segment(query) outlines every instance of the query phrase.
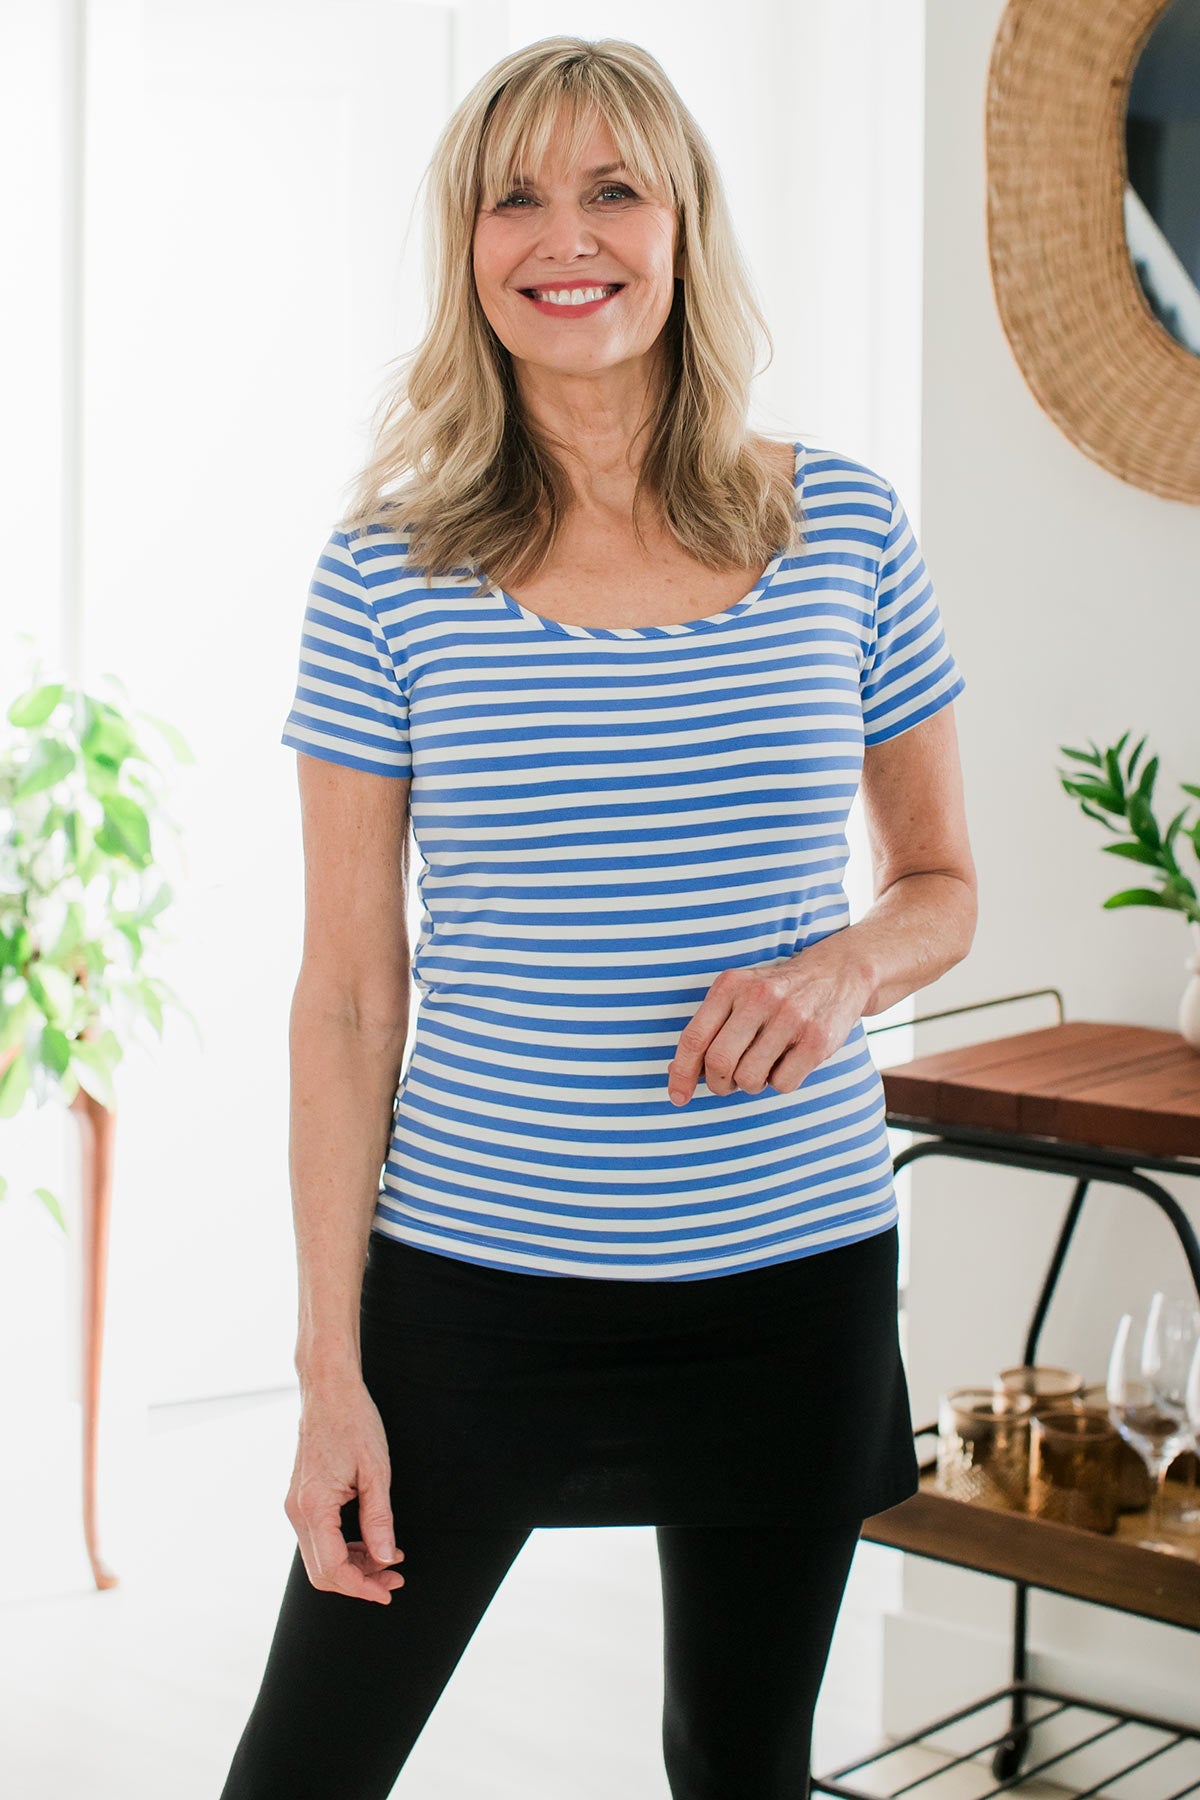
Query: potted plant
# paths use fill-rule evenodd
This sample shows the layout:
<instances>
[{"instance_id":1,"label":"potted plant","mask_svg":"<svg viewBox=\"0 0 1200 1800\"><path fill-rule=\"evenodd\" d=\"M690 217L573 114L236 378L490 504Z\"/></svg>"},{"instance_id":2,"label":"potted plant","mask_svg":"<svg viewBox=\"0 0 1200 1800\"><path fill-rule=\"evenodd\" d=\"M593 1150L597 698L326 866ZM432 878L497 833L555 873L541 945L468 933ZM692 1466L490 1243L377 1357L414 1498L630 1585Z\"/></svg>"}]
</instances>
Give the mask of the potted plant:
<instances>
[{"instance_id":1,"label":"potted plant","mask_svg":"<svg viewBox=\"0 0 1200 1800\"><path fill-rule=\"evenodd\" d=\"M1064 790L1078 800L1083 811L1120 837L1118 841L1102 845L1104 851L1154 868L1160 879L1159 887L1135 887L1122 890L1103 901L1106 909L1143 904L1181 912L1190 924L1195 953L1184 962L1192 977L1182 996L1179 1013L1179 1031L1191 1048L1200 1050L1200 905L1195 884L1180 868L1173 849L1181 833L1200 859L1200 817L1190 827L1184 824L1187 805L1161 830L1151 804L1159 758L1151 757L1135 782L1136 767L1147 739L1143 736L1122 768L1121 757L1129 734L1127 730L1114 746L1101 752L1090 739L1088 752L1059 745L1060 752L1090 767L1090 774L1070 776L1060 768L1058 772ZM1200 799L1200 785L1179 783L1183 792Z\"/></svg>"},{"instance_id":2,"label":"potted plant","mask_svg":"<svg viewBox=\"0 0 1200 1800\"><path fill-rule=\"evenodd\" d=\"M185 739L170 723L57 679L41 679L41 671L5 708L11 737L0 745L0 1120L13 1120L32 1094L38 1107L55 1098L74 1112L82 1135L84 1262L83 1512L87 1549L98 1587L116 1583L99 1555L95 1515L97 1423L115 1119L115 1070L142 1020L161 1038L164 1003L195 1019L164 980L142 965L173 895L156 864L152 839L159 824L179 834L163 803L164 781L132 718L152 727L178 762L195 762ZM65 1234L68 1225L59 1199L45 1186L32 1191ZM106 674L104 680L127 700L118 677ZM0 1200L10 1185L0 1173Z\"/></svg>"}]
</instances>

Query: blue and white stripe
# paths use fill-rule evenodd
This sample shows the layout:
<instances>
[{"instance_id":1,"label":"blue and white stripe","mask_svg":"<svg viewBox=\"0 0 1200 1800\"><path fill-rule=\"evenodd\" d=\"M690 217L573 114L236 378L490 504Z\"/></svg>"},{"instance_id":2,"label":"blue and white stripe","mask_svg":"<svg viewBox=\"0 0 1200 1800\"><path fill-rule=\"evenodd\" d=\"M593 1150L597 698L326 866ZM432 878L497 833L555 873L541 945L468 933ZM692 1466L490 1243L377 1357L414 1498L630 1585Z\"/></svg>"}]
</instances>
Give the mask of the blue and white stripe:
<instances>
[{"instance_id":1,"label":"blue and white stripe","mask_svg":"<svg viewBox=\"0 0 1200 1800\"><path fill-rule=\"evenodd\" d=\"M848 926L846 825L865 751L939 711L963 690L921 551L893 486L849 456L796 444L795 482L807 542L797 557L776 556L752 592L728 609L682 625L612 629L557 624L528 611L496 586L476 599L477 577L465 568L428 586L400 528L331 533L314 571L303 627L298 683L281 741L297 751L363 770L408 778L422 912L412 976L420 1000L372 1228L417 1247L509 1271L616 1279L689 1279L733 1273L833 1248L888 1229L897 1216L882 1086L862 1025L792 1093L712 1095L702 1080L685 1108L667 1099L666 1072L681 1033L721 969L771 963Z\"/></svg>"}]
</instances>

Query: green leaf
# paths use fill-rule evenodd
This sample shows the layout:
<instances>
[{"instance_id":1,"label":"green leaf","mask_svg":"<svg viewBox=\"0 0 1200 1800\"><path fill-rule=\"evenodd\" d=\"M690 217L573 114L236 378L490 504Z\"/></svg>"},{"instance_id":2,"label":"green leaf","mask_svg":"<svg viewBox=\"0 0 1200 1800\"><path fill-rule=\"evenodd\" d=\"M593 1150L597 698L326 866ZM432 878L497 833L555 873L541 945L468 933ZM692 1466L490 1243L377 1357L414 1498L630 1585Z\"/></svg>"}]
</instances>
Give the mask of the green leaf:
<instances>
[{"instance_id":1,"label":"green leaf","mask_svg":"<svg viewBox=\"0 0 1200 1800\"><path fill-rule=\"evenodd\" d=\"M77 763L75 752L68 744L50 737L42 737L34 742L32 751L12 792L13 801L28 798L55 785L73 772Z\"/></svg>"},{"instance_id":2,"label":"green leaf","mask_svg":"<svg viewBox=\"0 0 1200 1800\"><path fill-rule=\"evenodd\" d=\"M68 813L66 823L66 833L72 859L82 874L92 853L94 842L91 826L83 814L77 810L73 810Z\"/></svg>"},{"instance_id":3,"label":"green leaf","mask_svg":"<svg viewBox=\"0 0 1200 1800\"><path fill-rule=\"evenodd\" d=\"M1188 808L1184 807L1169 824L1164 835L1164 843L1168 848L1173 844L1175 837L1181 826Z\"/></svg>"},{"instance_id":4,"label":"green leaf","mask_svg":"<svg viewBox=\"0 0 1200 1800\"><path fill-rule=\"evenodd\" d=\"M21 1047L0 1078L0 1118L10 1118L15 1116L23 1104L30 1087L30 1064L25 1050Z\"/></svg>"},{"instance_id":5,"label":"green leaf","mask_svg":"<svg viewBox=\"0 0 1200 1800\"><path fill-rule=\"evenodd\" d=\"M1135 905L1147 905L1159 907L1169 906L1169 902L1157 891L1146 889L1131 889L1112 896L1103 902L1104 909Z\"/></svg>"},{"instance_id":6,"label":"green leaf","mask_svg":"<svg viewBox=\"0 0 1200 1800\"><path fill-rule=\"evenodd\" d=\"M123 762L136 748L135 739L128 723L109 703L89 698L90 706L86 726L80 737L81 748L90 773L98 775L102 784L106 779L117 775Z\"/></svg>"},{"instance_id":7,"label":"green leaf","mask_svg":"<svg viewBox=\"0 0 1200 1800\"><path fill-rule=\"evenodd\" d=\"M1108 775L1109 784L1113 791L1120 796L1123 803L1125 791L1123 777L1118 756L1119 745L1116 749L1110 749L1105 752L1105 763Z\"/></svg>"},{"instance_id":8,"label":"green leaf","mask_svg":"<svg viewBox=\"0 0 1200 1800\"><path fill-rule=\"evenodd\" d=\"M1188 808L1184 807L1169 824L1163 837L1163 859L1167 866L1176 874L1180 873L1178 863L1173 852L1173 844Z\"/></svg>"},{"instance_id":9,"label":"green leaf","mask_svg":"<svg viewBox=\"0 0 1200 1800\"><path fill-rule=\"evenodd\" d=\"M1100 846L1102 852L1124 856L1136 861L1160 867L1160 859L1157 853L1142 843L1123 841Z\"/></svg>"},{"instance_id":10,"label":"green leaf","mask_svg":"<svg viewBox=\"0 0 1200 1800\"><path fill-rule=\"evenodd\" d=\"M144 810L130 796L113 793L104 798L104 823L96 836L96 843L111 854L123 855L138 868L145 868L151 860L150 835L149 824Z\"/></svg>"},{"instance_id":11,"label":"green leaf","mask_svg":"<svg viewBox=\"0 0 1200 1800\"><path fill-rule=\"evenodd\" d=\"M61 700L64 690L63 683L40 685L17 697L10 705L6 715L10 723L16 726L28 728L42 725Z\"/></svg>"},{"instance_id":12,"label":"green leaf","mask_svg":"<svg viewBox=\"0 0 1200 1800\"><path fill-rule=\"evenodd\" d=\"M140 932L135 922L128 917L121 917L114 920L115 926L130 944L133 955L132 960L133 966L137 967L140 962L143 952L143 945Z\"/></svg>"},{"instance_id":13,"label":"green leaf","mask_svg":"<svg viewBox=\"0 0 1200 1800\"><path fill-rule=\"evenodd\" d=\"M1127 781L1132 780L1141 753L1147 741L1147 736L1143 736L1134 750L1127 765L1126 774Z\"/></svg>"},{"instance_id":14,"label":"green leaf","mask_svg":"<svg viewBox=\"0 0 1200 1800\"><path fill-rule=\"evenodd\" d=\"M1074 781L1069 783L1063 782L1068 791L1081 799L1089 799L1107 810L1124 818L1125 814L1125 805L1123 794L1110 787L1095 783L1083 781Z\"/></svg>"},{"instance_id":15,"label":"green leaf","mask_svg":"<svg viewBox=\"0 0 1200 1800\"><path fill-rule=\"evenodd\" d=\"M1117 829L1107 817L1088 806L1086 802L1080 801L1083 812L1112 831Z\"/></svg>"},{"instance_id":16,"label":"green leaf","mask_svg":"<svg viewBox=\"0 0 1200 1800\"><path fill-rule=\"evenodd\" d=\"M73 900L68 903L62 930L57 941L47 953L52 960L61 965L67 957L73 953L83 937L86 923L86 913L83 903L77 900Z\"/></svg>"},{"instance_id":17,"label":"green leaf","mask_svg":"<svg viewBox=\"0 0 1200 1800\"><path fill-rule=\"evenodd\" d=\"M45 1025L44 1015L25 983L21 982L22 991L6 1013L0 1014L0 1052L8 1051L24 1041L27 1032L35 1027L40 1031Z\"/></svg>"},{"instance_id":18,"label":"green leaf","mask_svg":"<svg viewBox=\"0 0 1200 1800\"><path fill-rule=\"evenodd\" d=\"M1128 817L1131 828L1136 836L1144 843L1157 849L1161 842L1157 823L1149 803L1140 788L1128 797Z\"/></svg>"},{"instance_id":19,"label":"green leaf","mask_svg":"<svg viewBox=\"0 0 1200 1800\"><path fill-rule=\"evenodd\" d=\"M6 1196L8 1186L8 1182L6 1177L0 1174L0 1201L3 1201Z\"/></svg>"},{"instance_id":20,"label":"green leaf","mask_svg":"<svg viewBox=\"0 0 1200 1800\"><path fill-rule=\"evenodd\" d=\"M1095 754L1059 745L1059 749L1061 753L1096 767L1100 766L1100 758Z\"/></svg>"},{"instance_id":21,"label":"green leaf","mask_svg":"<svg viewBox=\"0 0 1200 1800\"><path fill-rule=\"evenodd\" d=\"M1138 784L1137 793L1146 800L1150 799L1159 764L1159 760L1157 756L1149 761L1143 771Z\"/></svg>"},{"instance_id":22,"label":"green leaf","mask_svg":"<svg viewBox=\"0 0 1200 1800\"><path fill-rule=\"evenodd\" d=\"M1180 785L1182 789L1193 797L1200 799L1200 786L1181 782Z\"/></svg>"},{"instance_id":23,"label":"green leaf","mask_svg":"<svg viewBox=\"0 0 1200 1800\"><path fill-rule=\"evenodd\" d=\"M163 1015L161 1002L153 981L149 978L142 978L136 984L136 988L141 998L146 1015L161 1041L163 1033Z\"/></svg>"},{"instance_id":24,"label":"green leaf","mask_svg":"<svg viewBox=\"0 0 1200 1800\"><path fill-rule=\"evenodd\" d=\"M160 734L171 749L177 761L188 764L194 764L196 759L189 745L181 732L171 723L145 711L141 711L138 716L148 721Z\"/></svg>"},{"instance_id":25,"label":"green leaf","mask_svg":"<svg viewBox=\"0 0 1200 1800\"><path fill-rule=\"evenodd\" d=\"M192 1024L199 1046L204 1048L203 1034L194 1014L183 1002L175 989L163 977L153 977L156 989L163 999L178 1010Z\"/></svg>"},{"instance_id":26,"label":"green leaf","mask_svg":"<svg viewBox=\"0 0 1200 1800\"><path fill-rule=\"evenodd\" d=\"M41 1201L63 1231L67 1233L67 1226L58 1200L51 1191L43 1187L34 1189L35 1196Z\"/></svg>"},{"instance_id":27,"label":"green leaf","mask_svg":"<svg viewBox=\"0 0 1200 1800\"><path fill-rule=\"evenodd\" d=\"M77 1039L72 1041L70 1068L82 1088L94 1099L111 1110L115 1109L115 1091L107 1059L90 1040Z\"/></svg>"},{"instance_id":28,"label":"green leaf","mask_svg":"<svg viewBox=\"0 0 1200 1800\"><path fill-rule=\"evenodd\" d=\"M163 878L156 893L138 915L139 922L145 926L168 906L174 897L174 891L169 883Z\"/></svg>"},{"instance_id":29,"label":"green leaf","mask_svg":"<svg viewBox=\"0 0 1200 1800\"><path fill-rule=\"evenodd\" d=\"M27 973L31 990L51 1022L69 1022L74 1012L76 982L64 969L43 958L37 958L30 962Z\"/></svg>"},{"instance_id":30,"label":"green leaf","mask_svg":"<svg viewBox=\"0 0 1200 1800\"><path fill-rule=\"evenodd\" d=\"M69 1068L71 1053L71 1040L64 1031L53 1025L47 1024L42 1033L40 1048L40 1060L44 1068L54 1076L60 1076Z\"/></svg>"}]
</instances>

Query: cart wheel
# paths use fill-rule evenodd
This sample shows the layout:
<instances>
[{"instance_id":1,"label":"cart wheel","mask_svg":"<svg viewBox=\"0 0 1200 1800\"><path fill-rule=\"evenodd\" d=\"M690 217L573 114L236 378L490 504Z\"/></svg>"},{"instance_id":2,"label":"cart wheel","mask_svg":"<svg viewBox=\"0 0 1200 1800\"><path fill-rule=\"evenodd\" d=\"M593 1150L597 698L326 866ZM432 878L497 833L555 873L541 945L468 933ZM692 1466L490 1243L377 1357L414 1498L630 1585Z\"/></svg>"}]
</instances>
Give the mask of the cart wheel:
<instances>
[{"instance_id":1,"label":"cart wheel","mask_svg":"<svg viewBox=\"0 0 1200 1800\"><path fill-rule=\"evenodd\" d=\"M992 1771L997 1780L1006 1781L1016 1775L1019 1770L1028 1746L1029 1736L1028 1729L1022 1727L1010 1732L998 1746L992 1758Z\"/></svg>"}]
</instances>

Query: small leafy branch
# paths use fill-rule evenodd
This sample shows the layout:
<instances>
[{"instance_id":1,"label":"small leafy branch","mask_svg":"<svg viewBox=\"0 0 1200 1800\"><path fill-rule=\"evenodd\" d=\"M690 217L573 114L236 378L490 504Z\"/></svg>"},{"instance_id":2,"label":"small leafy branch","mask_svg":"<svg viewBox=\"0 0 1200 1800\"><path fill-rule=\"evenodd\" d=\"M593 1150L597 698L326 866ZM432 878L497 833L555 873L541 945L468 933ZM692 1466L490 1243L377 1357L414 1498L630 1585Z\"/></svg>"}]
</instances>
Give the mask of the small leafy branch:
<instances>
[{"instance_id":1,"label":"small leafy branch","mask_svg":"<svg viewBox=\"0 0 1200 1800\"><path fill-rule=\"evenodd\" d=\"M174 895L152 854L152 829L159 821L179 835L162 802L160 774L133 724L118 704L65 683L35 678L34 684L9 703L5 716L18 735L0 747L0 1121L17 1115L32 1088L39 1107L54 1091L68 1105L82 1089L105 1108L115 1106L113 1075L133 1027L144 1017L161 1040L164 1001L196 1020L165 981L141 969L143 955ZM141 712L179 762L195 762L189 746L173 725ZM36 1188L36 1196L65 1231L62 1208L48 1188ZM0 1174L0 1200L9 1184ZM123 693L118 677L105 678Z\"/></svg>"},{"instance_id":2,"label":"small leafy branch","mask_svg":"<svg viewBox=\"0 0 1200 1800\"><path fill-rule=\"evenodd\" d=\"M1163 875L1160 888L1129 888L1109 897L1103 904L1106 909L1136 905L1148 905L1182 912L1193 923L1200 924L1200 904L1194 883L1181 871L1173 850L1181 830L1200 860L1200 817L1190 826L1184 825L1187 805L1161 831L1151 805L1159 758L1151 757L1134 786L1136 767L1147 740L1144 735L1122 769L1121 756L1130 733L1126 731L1115 746L1101 752L1089 738L1090 752L1059 745L1061 753L1091 767L1096 773L1074 779L1062 770L1058 771L1063 789L1078 800L1084 813L1115 833L1127 828L1133 836L1102 846L1104 851L1156 868ZM1180 782L1182 791L1200 800L1200 786Z\"/></svg>"}]
</instances>

